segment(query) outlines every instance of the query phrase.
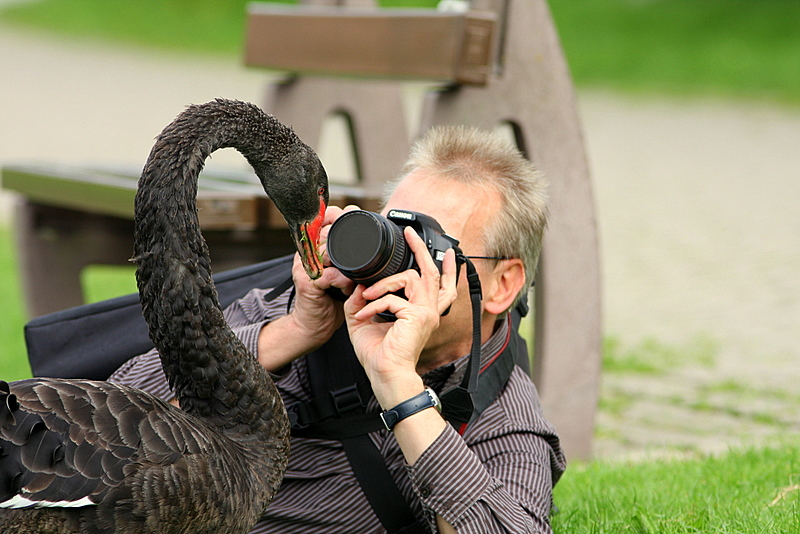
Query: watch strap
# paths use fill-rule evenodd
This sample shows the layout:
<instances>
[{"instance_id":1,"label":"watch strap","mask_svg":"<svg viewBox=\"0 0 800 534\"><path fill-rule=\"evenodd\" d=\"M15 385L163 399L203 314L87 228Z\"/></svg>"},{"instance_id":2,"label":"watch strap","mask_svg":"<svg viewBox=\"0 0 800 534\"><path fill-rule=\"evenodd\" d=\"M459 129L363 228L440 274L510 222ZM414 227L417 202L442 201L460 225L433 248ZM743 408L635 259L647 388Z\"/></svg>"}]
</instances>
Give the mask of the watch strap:
<instances>
[{"instance_id":1,"label":"watch strap","mask_svg":"<svg viewBox=\"0 0 800 534\"><path fill-rule=\"evenodd\" d=\"M426 387L423 392L399 404L393 408L382 412L380 416L385 426L388 430L392 430L397 423L402 420L427 408L435 408L441 413L441 404L437 395L432 389Z\"/></svg>"}]
</instances>

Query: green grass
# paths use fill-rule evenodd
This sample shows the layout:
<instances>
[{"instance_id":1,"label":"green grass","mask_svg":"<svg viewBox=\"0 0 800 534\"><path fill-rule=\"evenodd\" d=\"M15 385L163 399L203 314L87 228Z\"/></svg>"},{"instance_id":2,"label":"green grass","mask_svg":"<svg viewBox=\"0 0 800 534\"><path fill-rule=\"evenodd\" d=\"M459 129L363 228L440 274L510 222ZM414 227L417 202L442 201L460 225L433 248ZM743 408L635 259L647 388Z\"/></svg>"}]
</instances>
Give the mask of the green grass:
<instances>
[{"instance_id":1,"label":"green grass","mask_svg":"<svg viewBox=\"0 0 800 534\"><path fill-rule=\"evenodd\" d=\"M695 92L744 96L768 96L800 103L800 3L793 0L664 0L657 1L591 0L553 0L551 5L576 83L621 89L657 92Z\"/></svg>"},{"instance_id":2,"label":"green grass","mask_svg":"<svg viewBox=\"0 0 800 534\"><path fill-rule=\"evenodd\" d=\"M114 40L141 45L206 53L241 54L246 8L249 0L44 0L9 6L2 11L2 17L9 21L74 36ZM426 6L435 6L435 0L387 0L381 4L388 7ZM274 3L295 4L297 0L268 0Z\"/></svg>"},{"instance_id":3,"label":"green grass","mask_svg":"<svg viewBox=\"0 0 800 534\"><path fill-rule=\"evenodd\" d=\"M18 282L18 273L12 233L8 228L0 225L0 301L3 307L2 320L0 320L0 380L10 381L30 377L30 369L27 359L22 329L25 321L22 302L21 288Z\"/></svg>"},{"instance_id":4,"label":"green grass","mask_svg":"<svg viewBox=\"0 0 800 534\"><path fill-rule=\"evenodd\" d=\"M706 335L696 335L687 342L679 344L668 344L650 337L644 339L632 346L625 346L616 336L608 336L603 339L602 371L614 373L662 374L672 369L689 365L705 367L713 367L718 349L718 344Z\"/></svg>"},{"instance_id":5,"label":"green grass","mask_svg":"<svg viewBox=\"0 0 800 534\"><path fill-rule=\"evenodd\" d=\"M800 103L800 1L790 0L549 0L550 5L577 86L650 93L694 94L768 98L795 104ZM119 40L156 47L236 55L241 55L246 0L41 0L7 7L0 14L5 20L77 36ZM437 0L381 0L383 7L434 7Z\"/></svg>"},{"instance_id":6,"label":"green grass","mask_svg":"<svg viewBox=\"0 0 800 534\"><path fill-rule=\"evenodd\" d=\"M697 533L800 533L800 443L795 442L776 447L735 451L716 457L700 457L689 459L667 459L620 463L598 462L571 465L555 489L554 498L559 511L552 519L554 531L573 534L592 533L680 534Z\"/></svg>"},{"instance_id":7,"label":"green grass","mask_svg":"<svg viewBox=\"0 0 800 534\"><path fill-rule=\"evenodd\" d=\"M85 302L92 303L131 293L137 292L135 277L135 266L96 265L90 265L82 271L81 281Z\"/></svg>"}]
</instances>

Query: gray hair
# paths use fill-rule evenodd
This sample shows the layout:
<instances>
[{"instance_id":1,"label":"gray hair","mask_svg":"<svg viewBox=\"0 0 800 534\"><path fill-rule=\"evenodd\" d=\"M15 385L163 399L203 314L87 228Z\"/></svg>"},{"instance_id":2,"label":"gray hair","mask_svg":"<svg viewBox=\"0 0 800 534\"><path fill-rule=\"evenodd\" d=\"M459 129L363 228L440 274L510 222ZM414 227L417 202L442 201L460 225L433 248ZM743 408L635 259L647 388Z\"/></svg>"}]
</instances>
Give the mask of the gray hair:
<instances>
[{"instance_id":1,"label":"gray hair","mask_svg":"<svg viewBox=\"0 0 800 534\"><path fill-rule=\"evenodd\" d=\"M500 193L502 204L501 212L491 218L482 235L485 254L489 256L520 258L525 267L526 283L520 294L524 294L532 283L541 250L543 234L547 224L548 211L545 179L532 163L526 159L514 144L497 134L472 127L458 126L434 127L415 142L400 177L388 183L384 196L384 205L401 180L415 169L423 169L440 178L454 180L462 183L495 190Z\"/></svg>"}]
</instances>

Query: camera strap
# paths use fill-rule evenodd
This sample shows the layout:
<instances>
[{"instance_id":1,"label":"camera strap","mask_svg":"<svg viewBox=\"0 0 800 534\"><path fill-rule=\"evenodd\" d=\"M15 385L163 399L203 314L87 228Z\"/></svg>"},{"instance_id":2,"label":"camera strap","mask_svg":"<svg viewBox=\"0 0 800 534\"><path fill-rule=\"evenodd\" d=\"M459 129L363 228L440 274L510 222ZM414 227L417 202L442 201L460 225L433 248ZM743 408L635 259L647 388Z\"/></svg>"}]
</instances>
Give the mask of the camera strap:
<instances>
[{"instance_id":1,"label":"camera strap","mask_svg":"<svg viewBox=\"0 0 800 534\"><path fill-rule=\"evenodd\" d=\"M442 413L445 419L454 424L458 423L463 425L469 422L472 418L475 406L474 397L477 391L480 362L481 340L481 309L480 302L482 298L482 292L480 280L476 269L471 260L462 254L457 254L457 261L465 263L472 310L472 346L466 369L461 384L454 389L441 396L442 406Z\"/></svg>"}]
</instances>

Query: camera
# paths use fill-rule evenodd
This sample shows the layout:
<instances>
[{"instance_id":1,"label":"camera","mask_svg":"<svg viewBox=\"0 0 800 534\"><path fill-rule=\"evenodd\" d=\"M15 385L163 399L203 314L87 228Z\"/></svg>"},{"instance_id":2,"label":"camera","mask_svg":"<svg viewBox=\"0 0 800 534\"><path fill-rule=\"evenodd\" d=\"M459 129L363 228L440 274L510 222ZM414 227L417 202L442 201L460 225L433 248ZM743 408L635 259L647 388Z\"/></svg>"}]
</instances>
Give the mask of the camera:
<instances>
[{"instance_id":1,"label":"camera","mask_svg":"<svg viewBox=\"0 0 800 534\"><path fill-rule=\"evenodd\" d=\"M445 233L437 221L432 217L417 212L393 209L388 212L386 217L379 214L362 210L351 211L343 214L331 226L327 241L327 251L332 264L353 281L368 286L384 278L412 268L419 270L413 253L408 246L403 234L404 227L411 226L424 241L431 256L441 273L445 251L452 248L460 255L459 241Z\"/></svg>"}]
</instances>

